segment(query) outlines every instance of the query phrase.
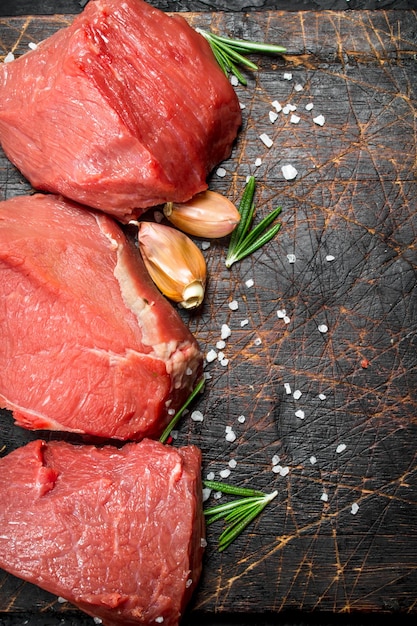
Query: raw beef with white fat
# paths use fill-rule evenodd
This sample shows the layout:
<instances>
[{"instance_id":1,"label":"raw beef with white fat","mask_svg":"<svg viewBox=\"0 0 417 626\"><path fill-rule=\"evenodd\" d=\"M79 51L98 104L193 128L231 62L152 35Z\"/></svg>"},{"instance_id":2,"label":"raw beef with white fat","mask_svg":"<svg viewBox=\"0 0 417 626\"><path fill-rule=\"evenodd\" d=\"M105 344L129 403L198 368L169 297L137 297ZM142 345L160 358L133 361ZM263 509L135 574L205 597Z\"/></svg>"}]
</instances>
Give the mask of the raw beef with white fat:
<instances>
[{"instance_id":1,"label":"raw beef with white fat","mask_svg":"<svg viewBox=\"0 0 417 626\"><path fill-rule=\"evenodd\" d=\"M107 212L126 222L132 216L138 216L144 208L169 201L183 202L207 187L206 177L215 165L229 156L241 122L240 106L233 88L217 64L207 41L179 15L169 16L141 0L93 0L70 26L59 31L13 62L0 65L0 141L8 157L22 172L36 189L59 193L78 202Z\"/></svg>"},{"instance_id":2,"label":"raw beef with white fat","mask_svg":"<svg viewBox=\"0 0 417 626\"><path fill-rule=\"evenodd\" d=\"M123 440L158 436L187 398L201 375L202 357L196 341L177 312L151 282L137 248L112 217L86 209L55 195L36 194L12 198L0 204L0 406L12 410L17 424L30 429L64 430Z\"/></svg>"},{"instance_id":3,"label":"raw beef with white fat","mask_svg":"<svg viewBox=\"0 0 417 626\"><path fill-rule=\"evenodd\" d=\"M150 440L126 444L120 450L112 447L77 446L62 442L45 442L38 439L0 459L0 567L73 603L88 614L101 618L104 626L152 624L176 626L200 577L204 540L204 528L201 491L201 453L194 445L175 449Z\"/></svg>"}]
</instances>

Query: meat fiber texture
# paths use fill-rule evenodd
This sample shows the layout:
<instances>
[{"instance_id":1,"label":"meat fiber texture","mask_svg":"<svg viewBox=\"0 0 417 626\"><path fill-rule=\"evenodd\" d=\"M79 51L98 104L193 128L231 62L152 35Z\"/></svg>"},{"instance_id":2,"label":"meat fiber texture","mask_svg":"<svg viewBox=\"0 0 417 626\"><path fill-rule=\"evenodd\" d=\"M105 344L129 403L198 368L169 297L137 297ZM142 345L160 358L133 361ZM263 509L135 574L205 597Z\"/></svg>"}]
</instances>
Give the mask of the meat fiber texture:
<instances>
[{"instance_id":1,"label":"meat fiber texture","mask_svg":"<svg viewBox=\"0 0 417 626\"><path fill-rule=\"evenodd\" d=\"M70 26L61 30L21 57L0 67L0 141L6 154L36 189L59 193L78 202L114 215L123 222L139 215L145 208L169 201L183 202L207 188L206 177L215 165L229 156L241 122L240 106L233 88L217 64L206 40L177 15L171 17L140 0L92 0Z\"/></svg>"},{"instance_id":2,"label":"meat fiber texture","mask_svg":"<svg viewBox=\"0 0 417 626\"><path fill-rule=\"evenodd\" d=\"M30 429L62 430L124 440L158 436L190 394L201 374L203 358L196 341L176 311L151 282L137 248L114 219L99 212L93 212L54 195L37 194L12 198L0 204L0 406L12 410L17 424Z\"/></svg>"},{"instance_id":3,"label":"meat fiber texture","mask_svg":"<svg viewBox=\"0 0 417 626\"><path fill-rule=\"evenodd\" d=\"M205 530L202 510L201 467L201 453L194 445L175 449L150 440L127 444L119 450L113 447L77 446L67 443L36 440L0 459L0 567L13 574L69 601L88 614L101 618L105 626L148 624L176 626L198 581L201 571Z\"/></svg>"}]
</instances>

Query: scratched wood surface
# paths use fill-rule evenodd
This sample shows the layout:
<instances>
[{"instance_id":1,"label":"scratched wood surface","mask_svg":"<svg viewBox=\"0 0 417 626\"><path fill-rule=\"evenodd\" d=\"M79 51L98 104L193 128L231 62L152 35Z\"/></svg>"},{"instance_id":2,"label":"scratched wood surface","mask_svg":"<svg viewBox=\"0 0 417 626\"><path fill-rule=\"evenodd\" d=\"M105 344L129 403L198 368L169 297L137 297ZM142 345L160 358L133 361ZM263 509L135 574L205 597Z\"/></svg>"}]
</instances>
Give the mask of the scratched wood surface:
<instances>
[{"instance_id":1,"label":"scratched wood surface","mask_svg":"<svg viewBox=\"0 0 417 626\"><path fill-rule=\"evenodd\" d=\"M258 216L281 204L283 228L274 242L230 270L224 268L225 242L215 242L205 251L210 277L206 301L200 312L184 316L205 352L216 348L223 322L233 330L223 351L229 365L214 361L206 366L211 378L196 406L205 415L202 424L184 418L176 444L197 443L203 450L205 474L226 469L231 458L238 462L227 481L278 492L278 497L244 535L221 556L215 549L220 527L210 526L203 577L187 617L187 623L233 614L263 616L294 609L308 613L416 613L417 565L417 355L416 231L417 215L416 89L417 13L412 11L349 12L186 14L189 23L239 37L275 41L288 47L284 58L259 58L259 72L248 76L248 87L236 87L243 109L244 125L230 159L223 164L226 176L213 175L209 185L238 201L248 174L256 174ZM24 611L55 612L80 624L85 618L50 595L0 571L0 616ZM70 21L71 15L42 18L9 18L0 20L0 56L12 50L16 55ZM0 199L28 192L30 187L1 153L0 160ZM40 435L16 428L9 413L2 410L0 442L4 454ZM281 111L273 124L269 118L273 100L296 106L297 121ZM286 183L280 168L288 163L299 171L295 180ZM233 444L225 440L225 428L230 425L238 436ZM269 150L258 137L265 132L274 142ZM323 127L312 119L324 115ZM279 471L271 471L275 454Z\"/></svg>"}]
</instances>

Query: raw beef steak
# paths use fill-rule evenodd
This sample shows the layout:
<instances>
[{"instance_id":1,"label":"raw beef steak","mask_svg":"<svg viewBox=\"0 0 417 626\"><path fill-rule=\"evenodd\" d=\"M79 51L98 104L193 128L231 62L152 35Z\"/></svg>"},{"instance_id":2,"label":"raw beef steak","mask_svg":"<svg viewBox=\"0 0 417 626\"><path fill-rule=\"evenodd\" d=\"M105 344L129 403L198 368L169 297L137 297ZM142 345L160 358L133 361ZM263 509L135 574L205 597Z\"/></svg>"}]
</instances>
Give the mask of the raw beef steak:
<instances>
[{"instance_id":1,"label":"raw beef steak","mask_svg":"<svg viewBox=\"0 0 417 626\"><path fill-rule=\"evenodd\" d=\"M62 442L45 442L38 439L0 459L0 567L69 601L90 615L100 617L105 626L151 624L176 625L198 581L201 571L204 537L200 473L201 453L194 445L175 449L150 440L126 444L121 450L113 447L76 446Z\"/></svg>"},{"instance_id":2,"label":"raw beef steak","mask_svg":"<svg viewBox=\"0 0 417 626\"><path fill-rule=\"evenodd\" d=\"M59 31L20 58L0 66L0 141L8 157L22 172L35 188L62 194L78 202L108 212L124 222L145 208L168 201L183 202L207 187L206 178L211 169L229 155L241 121L240 107L233 88L217 64L206 40L177 15L171 17L140 0L92 0L70 26Z\"/></svg>"},{"instance_id":3,"label":"raw beef steak","mask_svg":"<svg viewBox=\"0 0 417 626\"><path fill-rule=\"evenodd\" d=\"M56 196L37 194L31 196L16 197L0 203L0 406L12 410L17 424L30 429L64 430L124 440L158 436L189 395L201 374L202 358L197 343L175 310L153 285L135 246L111 217L91 211Z\"/></svg>"}]
</instances>

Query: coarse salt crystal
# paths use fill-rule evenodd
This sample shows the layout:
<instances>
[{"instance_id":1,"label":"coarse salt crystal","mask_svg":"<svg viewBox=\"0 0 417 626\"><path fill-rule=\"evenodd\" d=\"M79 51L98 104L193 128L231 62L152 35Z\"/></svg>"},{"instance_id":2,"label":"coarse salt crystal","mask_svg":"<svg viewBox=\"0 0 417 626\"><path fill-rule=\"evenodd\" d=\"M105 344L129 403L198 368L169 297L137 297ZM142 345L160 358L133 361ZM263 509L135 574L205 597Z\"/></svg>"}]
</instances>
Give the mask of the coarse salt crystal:
<instances>
[{"instance_id":1,"label":"coarse salt crystal","mask_svg":"<svg viewBox=\"0 0 417 626\"><path fill-rule=\"evenodd\" d=\"M13 61L15 58L13 53L11 52L10 52L5 56L4 61L4 63L8 63Z\"/></svg>"},{"instance_id":2,"label":"coarse salt crystal","mask_svg":"<svg viewBox=\"0 0 417 626\"><path fill-rule=\"evenodd\" d=\"M67 602L68 601L64 598L60 596L58 597L57 598L57 602L62 604Z\"/></svg>"},{"instance_id":3,"label":"coarse salt crystal","mask_svg":"<svg viewBox=\"0 0 417 626\"><path fill-rule=\"evenodd\" d=\"M29 41L28 46L31 50L33 50L37 49L38 46L37 45L35 42L30 42Z\"/></svg>"},{"instance_id":4,"label":"coarse salt crystal","mask_svg":"<svg viewBox=\"0 0 417 626\"><path fill-rule=\"evenodd\" d=\"M335 258L333 255L332 255L326 255L326 261L330 262L336 259Z\"/></svg>"},{"instance_id":5,"label":"coarse salt crystal","mask_svg":"<svg viewBox=\"0 0 417 626\"><path fill-rule=\"evenodd\" d=\"M276 100L271 103L273 107L274 107L277 112L281 112L282 111L282 107L279 101Z\"/></svg>"},{"instance_id":6,"label":"coarse salt crystal","mask_svg":"<svg viewBox=\"0 0 417 626\"><path fill-rule=\"evenodd\" d=\"M202 548L206 548L208 544L207 545L207 541L203 536L200 540L200 545Z\"/></svg>"},{"instance_id":7,"label":"coarse salt crystal","mask_svg":"<svg viewBox=\"0 0 417 626\"><path fill-rule=\"evenodd\" d=\"M102 624L102 620L101 618L96 616L96 617L93 618L94 623L97 624Z\"/></svg>"},{"instance_id":8,"label":"coarse salt crystal","mask_svg":"<svg viewBox=\"0 0 417 626\"><path fill-rule=\"evenodd\" d=\"M322 393L321 392L318 396L318 397L320 400L324 400L326 399L326 395Z\"/></svg>"},{"instance_id":9,"label":"coarse salt crystal","mask_svg":"<svg viewBox=\"0 0 417 626\"><path fill-rule=\"evenodd\" d=\"M359 509L359 505L355 502L353 502L351 508L351 513L355 516Z\"/></svg>"},{"instance_id":10,"label":"coarse salt crystal","mask_svg":"<svg viewBox=\"0 0 417 626\"><path fill-rule=\"evenodd\" d=\"M314 107L314 105L311 101L310 103L306 104L305 108L307 111L311 111Z\"/></svg>"},{"instance_id":11,"label":"coarse salt crystal","mask_svg":"<svg viewBox=\"0 0 417 626\"><path fill-rule=\"evenodd\" d=\"M283 175L286 180L291 180L295 179L298 174L298 172L296 168L290 164L286 164L281 167L281 170Z\"/></svg>"},{"instance_id":12,"label":"coarse salt crystal","mask_svg":"<svg viewBox=\"0 0 417 626\"><path fill-rule=\"evenodd\" d=\"M325 492L323 492L320 499L325 502L329 501L328 500L328 494Z\"/></svg>"},{"instance_id":13,"label":"coarse salt crystal","mask_svg":"<svg viewBox=\"0 0 417 626\"><path fill-rule=\"evenodd\" d=\"M292 73L288 72L285 72L283 76L284 79L287 80L292 80Z\"/></svg>"},{"instance_id":14,"label":"coarse salt crystal","mask_svg":"<svg viewBox=\"0 0 417 626\"><path fill-rule=\"evenodd\" d=\"M242 110L246 108L246 105L243 103L239 102L240 109Z\"/></svg>"},{"instance_id":15,"label":"coarse salt crystal","mask_svg":"<svg viewBox=\"0 0 417 626\"><path fill-rule=\"evenodd\" d=\"M254 162L255 167L260 167L262 164L262 159L258 157L257 159L256 157L255 164Z\"/></svg>"},{"instance_id":16,"label":"coarse salt crystal","mask_svg":"<svg viewBox=\"0 0 417 626\"><path fill-rule=\"evenodd\" d=\"M225 356L223 352L221 351L219 352L217 357L220 362Z\"/></svg>"},{"instance_id":17,"label":"coarse salt crystal","mask_svg":"<svg viewBox=\"0 0 417 626\"><path fill-rule=\"evenodd\" d=\"M228 433L232 431L232 426L228 425L225 428L225 432Z\"/></svg>"},{"instance_id":18,"label":"coarse salt crystal","mask_svg":"<svg viewBox=\"0 0 417 626\"><path fill-rule=\"evenodd\" d=\"M284 388L286 392L287 395L290 395L291 393L291 388L290 384L286 382L285 384L284 382Z\"/></svg>"},{"instance_id":19,"label":"coarse salt crystal","mask_svg":"<svg viewBox=\"0 0 417 626\"><path fill-rule=\"evenodd\" d=\"M167 410L168 415L174 415L176 411L174 410L176 409L171 408L169 410L168 408L168 412Z\"/></svg>"},{"instance_id":20,"label":"coarse salt crystal","mask_svg":"<svg viewBox=\"0 0 417 626\"><path fill-rule=\"evenodd\" d=\"M230 78L230 83L235 87L239 85L239 81L237 77L233 74Z\"/></svg>"},{"instance_id":21,"label":"coarse salt crystal","mask_svg":"<svg viewBox=\"0 0 417 626\"><path fill-rule=\"evenodd\" d=\"M234 311L238 309L239 307L238 302L235 300L234 300L230 302L229 303L228 305L230 310Z\"/></svg>"},{"instance_id":22,"label":"coarse salt crystal","mask_svg":"<svg viewBox=\"0 0 417 626\"><path fill-rule=\"evenodd\" d=\"M286 315L286 309L279 309L278 311L277 309L277 314L278 318L283 319Z\"/></svg>"},{"instance_id":23,"label":"coarse salt crystal","mask_svg":"<svg viewBox=\"0 0 417 626\"><path fill-rule=\"evenodd\" d=\"M259 337L257 337L254 341L254 345L257 346L261 345L262 343L262 339Z\"/></svg>"},{"instance_id":24,"label":"coarse salt crystal","mask_svg":"<svg viewBox=\"0 0 417 626\"><path fill-rule=\"evenodd\" d=\"M295 412L295 416L300 419L304 419L305 417L305 412L302 410L300 409Z\"/></svg>"},{"instance_id":25,"label":"coarse salt crystal","mask_svg":"<svg viewBox=\"0 0 417 626\"><path fill-rule=\"evenodd\" d=\"M272 472L278 474L281 472L282 466L281 466L278 464L274 465L272 465Z\"/></svg>"},{"instance_id":26,"label":"coarse salt crystal","mask_svg":"<svg viewBox=\"0 0 417 626\"><path fill-rule=\"evenodd\" d=\"M229 361L229 359L227 358L223 358L220 360L220 364L224 367L226 367L228 365Z\"/></svg>"},{"instance_id":27,"label":"coarse salt crystal","mask_svg":"<svg viewBox=\"0 0 417 626\"><path fill-rule=\"evenodd\" d=\"M339 444L336 449L336 453L342 453L346 448L347 447L346 444L342 443L343 444Z\"/></svg>"},{"instance_id":28,"label":"coarse salt crystal","mask_svg":"<svg viewBox=\"0 0 417 626\"><path fill-rule=\"evenodd\" d=\"M262 133L259 137L262 142L263 142L265 146L269 148L272 147L273 143L272 139L265 133Z\"/></svg>"},{"instance_id":29,"label":"coarse salt crystal","mask_svg":"<svg viewBox=\"0 0 417 626\"><path fill-rule=\"evenodd\" d=\"M313 121L316 125L323 126L325 122L325 119L323 115L318 115L317 117L313 118Z\"/></svg>"},{"instance_id":30,"label":"coarse salt crystal","mask_svg":"<svg viewBox=\"0 0 417 626\"><path fill-rule=\"evenodd\" d=\"M247 324L248 326L249 320L247 319L243 319L245 320L241 320L240 325L242 327L246 326Z\"/></svg>"},{"instance_id":31,"label":"coarse salt crystal","mask_svg":"<svg viewBox=\"0 0 417 626\"><path fill-rule=\"evenodd\" d=\"M178 439L178 431L176 430L171 430L170 435L174 440Z\"/></svg>"},{"instance_id":32,"label":"coarse salt crystal","mask_svg":"<svg viewBox=\"0 0 417 626\"><path fill-rule=\"evenodd\" d=\"M193 580L192 582L192 579L187 579L186 584L186 588L189 588L192 584Z\"/></svg>"},{"instance_id":33,"label":"coarse salt crystal","mask_svg":"<svg viewBox=\"0 0 417 626\"><path fill-rule=\"evenodd\" d=\"M304 88L303 85L299 84L297 84L294 86L294 90L298 92L303 91Z\"/></svg>"},{"instance_id":34,"label":"coarse salt crystal","mask_svg":"<svg viewBox=\"0 0 417 626\"><path fill-rule=\"evenodd\" d=\"M290 254L287 254L287 259L290 264L294 264L296 261L296 255L292 253L288 253Z\"/></svg>"},{"instance_id":35,"label":"coarse salt crystal","mask_svg":"<svg viewBox=\"0 0 417 626\"><path fill-rule=\"evenodd\" d=\"M206 502L210 497L212 489L204 487L202 491L202 496L203 502Z\"/></svg>"},{"instance_id":36,"label":"coarse salt crystal","mask_svg":"<svg viewBox=\"0 0 417 626\"><path fill-rule=\"evenodd\" d=\"M328 329L328 326L325 324L320 324L318 327L318 331L321 333L327 333Z\"/></svg>"},{"instance_id":37,"label":"coarse salt crystal","mask_svg":"<svg viewBox=\"0 0 417 626\"><path fill-rule=\"evenodd\" d=\"M290 122L294 124L298 124L300 121L300 117L294 114L292 114L290 118Z\"/></svg>"},{"instance_id":38,"label":"coarse salt crystal","mask_svg":"<svg viewBox=\"0 0 417 626\"><path fill-rule=\"evenodd\" d=\"M226 437L225 436L226 441L230 442L231 443L235 441L236 439L236 435L232 429L231 431L227 432Z\"/></svg>"},{"instance_id":39,"label":"coarse salt crystal","mask_svg":"<svg viewBox=\"0 0 417 626\"><path fill-rule=\"evenodd\" d=\"M278 117L278 113L274 111L269 111L269 119L271 123L274 123L277 119Z\"/></svg>"},{"instance_id":40,"label":"coarse salt crystal","mask_svg":"<svg viewBox=\"0 0 417 626\"><path fill-rule=\"evenodd\" d=\"M218 169L217 167L216 174L220 177L225 177L227 172L225 168L221 167L219 167Z\"/></svg>"},{"instance_id":41,"label":"coarse salt crystal","mask_svg":"<svg viewBox=\"0 0 417 626\"><path fill-rule=\"evenodd\" d=\"M217 352L211 348L206 355L206 360L209 364L210 363L217 359Z\"/></svg>"},{"instance_id":42,"label":"coarse salt crystal","mask_svg":"<svg viewBox=\"0 0 417 626\"><path fill-rule=\"evenodd\" d=\"M317 463L317 458L315 456L311 456L310 459L309 458L311 464L313 465Z\"/></svg>"},{"instance_id":43,"label":"coarse salt crystal","mask_svg":"<svg viewBox=\"0 0 417 626\"><path fill-rule=\"evenodd\" d=\"M293 394L293 398L297 400L301 398L302 394L303 393L299 390L295 390Z\"/></svg>"},{"instance_id":44,"label":"coarse salt crystal","mask_svg":"<svg viewBox=\"0 0 417 626\"><path fill-rule=\"evenodd\" d=\"M213 498L217 500L220 499L221 499L222 495L223 495L221 491L218 491L213 494Z\"/></svg>"},{"instance_id":45,"label":"coarse salt crystal","mask_svg":"<svg viewBox=\"0 0 417 626\"><path fill-rule=\"evenodd\" d=\"M231 472L231 471L228 467L227 469L221 470L219 473L220 477L223 478L227 478L230 476Z\"/></svg>"},{"instance_id":46,"label":"coarse salt crystal","mask_svg":"<svg viewBox=\"0 0 417 626\"><path fill-rule=\"evenodd\" d=\"M290 317L288 316L284 316L283 320L285 324L289 324L291 321Z\"/></svg>"},{"instance_id":47,"label":"coarse salt crystal","mask_svg":"<svg viewBox=\"0 0 417 626\"><path fill-rule=\"evenodd\" d=\"M283 107L282 112L286 115L288 115L289 114L291 110L288 104Z\"/></svg>"},{"instance_id":48,"label":"coarse salt crystal","mask_svg":"<svg viewBox=\"0 0 417 626\"><path fill-rule=\"evenodd\" d=\"M216 344L216 348L220 350L223 350L225 348L226 344L226 342L222 340L219 340Z\"/></svg>"},{"instance_id":49,"label":"coarse salt crystal","mask_svg":"<svg viewBox=\"0 0 417 626\"><path fill-rule=\"evenodd\" d=\"M211 242L207 241L203 241L202 240L201 245L202 250L206 250L210 248L211 244Z\"/></svg>"},{"instance_id":50,"label":"coarse salt crystal","mask_svg":"<svg viewBox=\"0 0 417 626\"><path fill-rule=\"evenodd\" d=\"M233 458L229 460L228 464L231 469L235 469L237 465L237 461Z\"/></svg>"},{"instance_id":51,"label":"coarse salt crystal","mask_svg":"<svg viewBox=\"0 0 417 626\"><path fill-rule=\"evenodd\" d=\"M222 324L221 329L221 339L224 340L230 337L231 333L231 331L230 327L226 324ZM228 308L233 308L230 306L234 303L230 303Z\"/></svg>"},{"instance_id":52,"label":"coarse salt crystal","mask_svg":"<svg viewBox=\"0 0 417 626\"><path fill-rule=\"evenodd\" d=\"M214 480L215 476L214 472L209 472L206 477L208 479L206 480L212 481Z\"/></svg>"},{"instance_id":53,"label":"coarse salt crystal","mask_svg":"<svg viewBox=\"0 0 417 626\"><path fill-rule=\"evenodd\" d=\"M250 288L251 287L255 284L254 283L253 279L247 279L245 283L246 287Z\"/></svg>"},{"instance_id":54,"label":"coarse salt crystal","mask_svg":"<svg viewBox=\"0 0 417 626\"><path fill-rule=\"evenodd\" d=\"M240 423L244 423L246 419L247 418L243 415L239 415L241 416L238 416L237 421Z\"/></svg>"},{"instance_id":55,"label":"coarse salt crystal","mask_svg":"<svg viewBox=\"0 0 417 626\"><path fill-rule=\"evenodd\" d=\"M189 376L193 374L193 372L192 368L187 368L185 373L186 373L187 376Z\"/></svg>"},{"instance_id":56,"label":"coarse salt crystal","mask_svg":"<svg viewBox=\"0 0 417 626\"><path fill-rule=\"evenodd\" d=\"M191 413L191 419L196 422L202 422L204 418L203 414L200 411L196 410Z\"/></svg>"},{"instance_id":57,"label":"coarse salt crystal","mask_svg":"<svg viewBox=\"0 0 417 626\"><path fill-rule=\"evenodd\" d=\"M274 455L272 458L272 465L274 466L279 464L280 460L280 459L279 455Z\"/></svg>"}]
</instances>

